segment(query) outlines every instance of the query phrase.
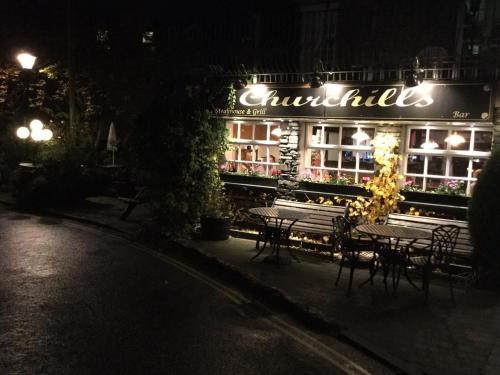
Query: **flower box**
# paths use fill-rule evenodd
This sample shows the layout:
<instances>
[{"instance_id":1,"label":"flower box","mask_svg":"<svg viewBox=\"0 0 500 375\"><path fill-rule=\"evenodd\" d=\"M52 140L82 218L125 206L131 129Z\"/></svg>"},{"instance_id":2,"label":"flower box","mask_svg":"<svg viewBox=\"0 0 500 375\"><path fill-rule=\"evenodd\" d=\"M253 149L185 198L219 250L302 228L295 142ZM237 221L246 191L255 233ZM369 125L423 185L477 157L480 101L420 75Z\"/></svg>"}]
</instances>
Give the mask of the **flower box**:
<instances>
[{"instance_id":1,"label":"flower box","mask_svg":"<svg viewBox=\"0 0 500 375\"><path fill-rule=\"evenodd\" d=\"M469 197L461 195L452 195L440 194L429 192L413 192L401 190L401 195L405 196L405 201L412 202L426 203L430 204L441 205L445 205L463 207L468 207Z\"/></svg>"},{"instance_id":2,"label":"flower box","mask_svg":"<svg viewBox=\"0 0 500 375\"><path fill-rule=\"evenodd\" d=\"M301 181L299 184L299 189L305 191L313 193L323 193L332 195L351 196L353 197L361 195L362 196L370 196L370 193L360 186L350 185L339 185L306 181Z\"/></svg>"},{"instance_id":3,"label":"flower box","mask_svg":"<svg viewBox=\"0 0 500 375\"><path fill-rule=\"evenodd\" d=\"M259 176L254 176L232 173L220 173L221 180L225 183L243 185L247 185L263 187L269 187L276 188L278 184L278 178L263 177Z\"/></svg>"}]
</instances>

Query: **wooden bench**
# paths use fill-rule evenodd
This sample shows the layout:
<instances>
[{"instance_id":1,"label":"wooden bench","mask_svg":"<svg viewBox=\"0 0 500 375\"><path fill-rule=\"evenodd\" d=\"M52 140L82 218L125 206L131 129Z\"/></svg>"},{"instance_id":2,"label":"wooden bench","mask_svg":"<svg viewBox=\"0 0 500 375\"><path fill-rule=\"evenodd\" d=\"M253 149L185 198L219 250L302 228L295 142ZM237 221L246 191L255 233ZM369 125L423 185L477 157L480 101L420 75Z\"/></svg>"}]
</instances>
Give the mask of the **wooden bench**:
<instances>
[{"instance_id":1,"label":"wooden bench","mask_svg":"<svg viewBox=\"0 0 500 375\"><path fill-rule=\"evenodd\" d=\"M276 199L273 204L274 207L297 209L310 214L307 218L299 220L293 225L292 230L294 232L301 232L313 234L320 234L327 235L331 234L333 229L332 224L332 218L339 216L343 216L345 213L345 206L338 206L303 202L291 201L283 199ZM283 226L291 224L291 221L284 220Z\"/></svg>"},{"instance_id":2,"label":"wooden bench","mask_svg":"<svg viewBox=\"0 0 500 375\"><path fill-rule=\"evenodd\" d=\"M461 266L470 267L472 261L473 247L470 241L470 237L468 228L468 224L466 221L446 219L419 216L402 214L390 213L386 223L392 225L397 225L421 229L433 230L436 227L440 225L457 225L460 229L459 236L455 247L454 254L456 257L456 266ZM427 240L418 240L418 244L428 245L431 239Z\"/></svg>"},{"instance_id":3,"label":"wooden bench","mask_svg":"<svg viewBox=\"0 0 500 375\"><path fill-rule=\"evenodd\" d=\"M140 204L144 203L144 197L146 189L146 187L142 187L138 188L137 192L134 197L120 197L116 198L123 202L128 204L125 210L122 214L120 218L122 219L120 220L126 220L136 206Z\"/></svg>"}]
</instances>

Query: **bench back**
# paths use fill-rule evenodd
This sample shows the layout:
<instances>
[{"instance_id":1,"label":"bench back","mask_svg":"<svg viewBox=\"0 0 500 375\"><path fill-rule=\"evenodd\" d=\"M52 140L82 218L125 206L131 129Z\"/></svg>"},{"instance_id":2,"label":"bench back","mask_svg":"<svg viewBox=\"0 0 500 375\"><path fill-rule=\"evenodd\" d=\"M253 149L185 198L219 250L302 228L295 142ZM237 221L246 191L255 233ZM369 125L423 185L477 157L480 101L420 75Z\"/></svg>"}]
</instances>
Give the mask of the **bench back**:
<instances>
[{"instance_id":1,"label":"bench back","mask_svg":"<svg viewBox=\"0 0 500 375\"><path fill-rule=\"evenodd\" d=\"M331 233L333 229L332 224L332 219L337 216L344 216L345 206L337 206L321 204L292 201L281 199L275 199L273 206L274 207L297 209L310 215L306 218L298 221L292 226L292 231L297 232L302 232L318 234L324 234L326 235ZM284 225L289 225L291 221L284 220Z\"/></svg>"},{"instance_id":2,"label":"bench back","mask_svg":"<svg viewBox=\"0 0 500 375\"><path fill-rule=\"evenodd\" d=\"M466 221L417 216L413 215L399 214L392 213L388 215L387 224L405 226L414 228L431 230L440 225L457 225L460 229L459 236L455 247L454 254L460 257L467 258L472 257L473 249L470 239L468 224ZM418 240L418 243L428 244L431 240Z\"/></svg>"}]
</instances>

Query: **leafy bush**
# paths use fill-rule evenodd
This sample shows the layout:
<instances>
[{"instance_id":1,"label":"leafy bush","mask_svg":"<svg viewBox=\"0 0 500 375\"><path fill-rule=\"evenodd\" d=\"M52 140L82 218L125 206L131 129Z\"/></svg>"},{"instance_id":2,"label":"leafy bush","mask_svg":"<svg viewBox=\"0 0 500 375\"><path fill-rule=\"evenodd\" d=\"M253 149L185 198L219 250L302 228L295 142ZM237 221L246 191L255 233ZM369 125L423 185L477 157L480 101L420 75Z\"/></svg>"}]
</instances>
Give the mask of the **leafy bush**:
<instances>
[{"instance_id":1,"label":"leafy bush","mask_svg":"<svg viewBox=\"0 0 500 375\"><path fill-rule=\"evenodd\" d=\"M369 223L382 222L391 212L398 211L398 202L405 199L400 193L399 185L398 181L401 177L398 171L398 164L400 157L395 151L400 142L391 134L380 133L373 139L372 143L375 149L374 154L376 165L376 170L373 178L367 181L364 188L373 195L368 198L361 196L356 197L356 199L346 199L345 201L349 208L349 218L354 222L360 222L365 221ZM336 197L336 202L341 203L343 199Z\"/></svg>"},{"instance_id":2,"label":"leafy bush","mask_svg":"<svg viewBox=\"0 0 500 375\"><path fill-rule=\"evenodd\" d=\"M222 185L218 170L220 157L225 150L226 130L224 123L209 110L206 102L198 101L194 98L185 98L185 92L172 90L172 95L153 103L150 109L140 117L129 144L138 168L144 170L151 178L146 182L154 200L155 226L161 229L163 236L170 238L189 236L198 224L201 215L219 213L227 206L225 198L221 190Z\"/></svg>"},{"instance_id":3,"label":"leafy bush","mask_svg":"<svg viewBox=\"0 0 500 375\"><path fill-rule=\"evenodd\" d=\"M474 255L476 270L476 279L478 286L488 288L500 288L500 197L499 193L500 159L500 149L495 149L492 154L480 176L475 187L468 212L469 229L474 247Z\"/></svg>"}]
</instances>

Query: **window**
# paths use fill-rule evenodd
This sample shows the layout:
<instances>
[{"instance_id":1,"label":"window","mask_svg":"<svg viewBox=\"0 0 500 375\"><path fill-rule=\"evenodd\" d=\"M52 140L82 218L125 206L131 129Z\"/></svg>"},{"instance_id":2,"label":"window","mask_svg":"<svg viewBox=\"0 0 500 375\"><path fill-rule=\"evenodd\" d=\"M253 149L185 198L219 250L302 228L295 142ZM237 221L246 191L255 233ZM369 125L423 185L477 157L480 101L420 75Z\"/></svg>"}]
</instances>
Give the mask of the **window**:
<instances>
[{"instance_id":1,"label":"window","mask_svg":"<svg viewBox=\"0 0 500 375\"><path fill-rule=\"evenodd\" d=\"M281 130L279 123L271 122L252 122L235 121L225 123L228 131L229 150L225 154L225 161L221 167L221 171L241 173L258 176L262 176L277 177L279 165L279 146Z\"/></svg>"},{"instance_id":2,"label":"window","mask_svg":"<svg viewBox=\"0 0 500 375\"><path fill-rule=\"evenodd\" d=\"M324 182L341 178L345 181L347 179L353 183L362 183L371 178L374 172L373 147L369 144L375 135L375 128L363 125L331 124L306 124L306 149L302 177L313 181Z\"/></svg>"},{"instance_id":3,"label":"window","mask_svg":"<svg viewBox=\"0 0 500 375\"><path fill-rule=\"evenodd\" d=\"M405 185L418 190L428 191L439 190L448 185L453 186L461 193L469 195L471 183L476 181L474 172L483 167L490 154L493 137L492 131L486 127L482 128L468 127L427 127L409 127L407 135L406 154L403 159L404 165Z\"/></svg>"}]
</instances>

